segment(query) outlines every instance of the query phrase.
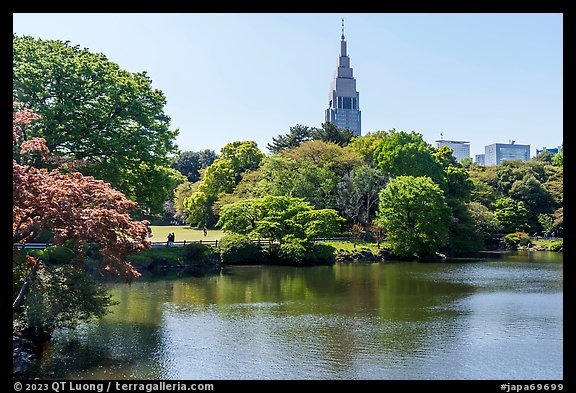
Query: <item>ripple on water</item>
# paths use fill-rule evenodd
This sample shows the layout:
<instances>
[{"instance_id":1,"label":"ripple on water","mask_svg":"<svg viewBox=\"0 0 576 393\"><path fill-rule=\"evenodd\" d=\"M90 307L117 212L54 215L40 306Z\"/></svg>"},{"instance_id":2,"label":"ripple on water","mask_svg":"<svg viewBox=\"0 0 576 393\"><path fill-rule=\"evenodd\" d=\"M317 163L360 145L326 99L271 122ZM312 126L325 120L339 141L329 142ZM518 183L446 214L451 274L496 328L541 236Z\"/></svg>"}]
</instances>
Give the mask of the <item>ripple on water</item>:
<instances>
[{"instance_id":1,"label":"ripple on water","mask_svg":"<svg viewBox=\"0 0 576 393\"><path fill-rule=\"evenodd\" d=\"M217 282L213 279L195 279L191 282L132 284L132 288L118 287L123 304L110 316L56 339L44 372L58 370L54 378L231 379L562 379L562 265L488 262L455 264L445 263L380 265L371 267L335 266L329 269L276 269L272 267L238 274ZM246 292L259 301L234 302L229 299L247 299Z\"/></svg>"}]
</instances>

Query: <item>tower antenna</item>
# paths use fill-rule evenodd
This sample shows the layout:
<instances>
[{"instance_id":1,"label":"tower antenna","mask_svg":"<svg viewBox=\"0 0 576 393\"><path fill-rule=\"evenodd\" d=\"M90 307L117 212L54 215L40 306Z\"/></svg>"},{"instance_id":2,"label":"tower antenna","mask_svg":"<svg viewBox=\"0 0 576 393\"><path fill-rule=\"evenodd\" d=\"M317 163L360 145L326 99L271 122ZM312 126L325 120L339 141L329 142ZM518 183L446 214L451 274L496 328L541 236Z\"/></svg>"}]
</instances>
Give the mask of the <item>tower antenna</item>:
<instances>
[{"instance_id":1,"label":"tower antenna","mask_svg":"<svg viewBox=\"0 0 576 393\"><path fill-rule=\"evenodd\" d=\"M345 39L344 32L344 18L342 18L342 34L341 39L343 40Z\"/></svg>"}]
</instances>

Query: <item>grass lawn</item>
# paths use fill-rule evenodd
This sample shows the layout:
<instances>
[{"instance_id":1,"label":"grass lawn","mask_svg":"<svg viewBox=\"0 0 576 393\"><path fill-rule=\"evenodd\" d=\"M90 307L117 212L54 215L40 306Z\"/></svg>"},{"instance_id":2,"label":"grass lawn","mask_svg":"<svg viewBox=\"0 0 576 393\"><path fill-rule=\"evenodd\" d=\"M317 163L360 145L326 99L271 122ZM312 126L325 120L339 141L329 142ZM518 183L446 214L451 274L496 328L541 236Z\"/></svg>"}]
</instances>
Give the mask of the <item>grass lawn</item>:
<instances>
[{"instance_id":1,"label":"grass lawn","mask_svg":"<svg viewBox=\"0 0 576 393\"><path fill-rule=\"evenodd\" d=\"M224 234L222 230L208 229L207 236L204 236L203 231L186 226L150 226L152 233L152 237L151 241L157 242L155 241L163 242L167 241L168 233L175 233L175 242L198 240L219 240Z\"/></svg>"},{"instance_id":2,"label":"grass lawn","mask_svg":"<svg viewBox=\"0 0 576 393\"><path fill-rule=\"evenodd\" d=\"M353 240L343 240L339 241L323 241L323 243L330 245L334 247L338 250L350 251L354 250L354 244ZM360 250L362 248L368 248L374 253L378 252L377 243L367 242L363 240L358 240L356 243L356 250ZM384 248L387 244L381 241L380 248Z\"/></svg>"}]
</instances>

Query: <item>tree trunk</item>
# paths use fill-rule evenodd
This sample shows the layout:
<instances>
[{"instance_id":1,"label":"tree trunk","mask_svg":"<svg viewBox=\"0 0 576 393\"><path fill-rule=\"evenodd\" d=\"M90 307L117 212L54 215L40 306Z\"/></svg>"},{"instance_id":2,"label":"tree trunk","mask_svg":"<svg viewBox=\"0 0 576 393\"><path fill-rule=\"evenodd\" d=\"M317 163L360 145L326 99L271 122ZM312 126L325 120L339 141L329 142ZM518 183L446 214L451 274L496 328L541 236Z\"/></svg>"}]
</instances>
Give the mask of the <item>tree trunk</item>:
<instances>
[{"instance_id":1,"label":"tree trunk","mask_svg":"<svg viewBox=\"0 0 576 393\"><path fill-rule=\"evenodd\" d=\"M32 268L30 272L24 281L20 290L16 298L13 303L13 312L23 305L26 296L29 292L33 277L41 264L38 261Z\"/></svg>"},{"instance_id":2,"label":"tree trunk","mask_svg":"<svg viewBox=\"0 0 576 393\"><path fill-rule=\"evenodd\" d=\"M366 213L365 232L365 239L367 242L369 235L369 231L370 211L370 197L371 196L367 195L366 202Z\"/></svg>"}]
</instances>

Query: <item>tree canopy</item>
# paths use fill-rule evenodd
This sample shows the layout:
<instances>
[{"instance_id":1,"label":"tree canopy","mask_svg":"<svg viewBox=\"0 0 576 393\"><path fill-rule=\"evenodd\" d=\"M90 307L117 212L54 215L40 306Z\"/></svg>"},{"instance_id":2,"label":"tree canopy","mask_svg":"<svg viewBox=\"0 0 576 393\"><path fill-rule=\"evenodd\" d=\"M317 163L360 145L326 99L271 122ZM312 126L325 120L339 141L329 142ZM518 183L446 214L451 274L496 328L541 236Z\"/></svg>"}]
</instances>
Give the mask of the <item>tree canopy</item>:
<instances>
[{"instance_id":1,"label":"tree canopy","mask_svg":"<svg viewBox=\"0 0 576 393\"><path fill-rule=\"evenodd\" d=\"M245 173L259 168L264 157L263 153L259 150L256 143L252 141L236 141L227 144L221 150L221 155L201 173L201 179L195 183L196 187L192 186L193 190L190 195L184 198L182 204L186 211L185 213L191 225L213 225L217 220L213 208L214 203L224 194L232 194Z\"/></svg>"},{"instance_id":2,"label":"tree canopy","mask_svg":"<svg viewBox=\"0 0 576 393\"><path fill-rule=\"evenodd\" d=\"M378 214L379 222L384 228L394 253L402 257L411 257L415 255L421 257L433 254L437 249L445 244L450 222L450 210L446 204L443 191L428 177L399 176L392 179L380 193L380 197Z\"/></svg>"},{"instance_id":3,"label":"tree canopy","mask_svg":"<svg viewBox=\"0 0 576 393\"><path fill-rule=\"evenodd\" d=\"M316 210L312 205L301 198L296 198L285 196L269 196L261 198L255 198L233 203L222 207L218 224L224 231L246 235L256 238L266 238L282 242L288 239L297 238L305 240L311 240L316 237L329 237L338 230L340 224L343 220L334 209L324 209Z\"/></svg>"},{"instance_id":4,"label":"tree canopy","mask_svg":"<svg viewBox=\"0 0 576 393\"><path fill-rule=\"evenodd\" d=\"M36 137L44 137L47 147L54 156L83 161L82 173L106 181L129 198L139 203L142 209L155 213L161 212L164 201L168 199L181 176L170 167L169 155L178 151L174 142L179 130L169 130L170 118L163 112L166 99L162 91L152 87L152 82L145 72L133 73L124 70L104 56L62 41L37 39L27 36L20 37L13 35L13 100L26 103L43 118L36 126L23 135L24 140Z\"/></svg>"},{"instance_id":5,"label":"tree canopy","mask_svg":"<svg viewBox=\"0 0 576 393\"><path fill-rule=\"evenodd\" d=\"M429 176L436 184L444 185L442 164L433 156L433 148L423 140L422 135L413 131L410 133L392 130L381 139L374 152L374 159L379 168L395 176Z\"/></svg>"},{"instance_id":6,"label":"tree canopy","mask_svg":"<svg viewBox=\"0 0 576 393\"><path fill-rule=\"evenodd\" d=\"M186 151L182 152L175 158L171 164L171 168L178 170L181 174L185 176L190 183L193 183L199 180L201 175L200 170L209 166L218 158L217 154L212 150L207 149L200 151Z\"/></svg>"},{"instance_id":7,"label":"tree canopy","mask_svg":"<svg viewBox=\"0 0 576 393\"><path fill-rule=\"evenodd\" d=\"M284 150L296 148L305 142L313 140L335 143L341 146L346 146L357 136L348 129L339 129L333 122L325 122L318 128L305 126L298 124L290 129L287 134L277 136L272 138L272 142L267 145L268 150L274 154L280 153Z\"/></svg>"}]
</instances>

